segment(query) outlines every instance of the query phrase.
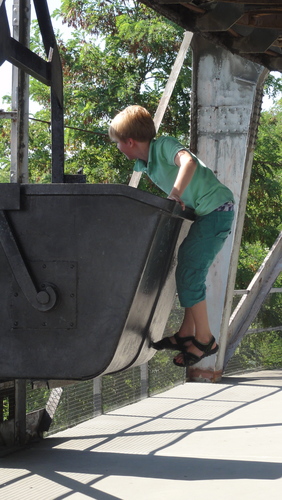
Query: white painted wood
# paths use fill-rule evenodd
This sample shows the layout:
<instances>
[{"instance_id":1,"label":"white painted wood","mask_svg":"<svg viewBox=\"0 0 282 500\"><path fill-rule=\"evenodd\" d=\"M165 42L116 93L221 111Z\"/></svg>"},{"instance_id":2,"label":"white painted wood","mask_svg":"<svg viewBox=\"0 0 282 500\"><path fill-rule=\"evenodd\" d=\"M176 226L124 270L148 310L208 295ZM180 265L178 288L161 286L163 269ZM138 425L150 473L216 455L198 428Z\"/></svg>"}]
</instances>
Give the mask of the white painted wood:
<instances>
[{"instance_id":1,"label":"white painted wood","mask_svg":"<svg viewBox=\"0 0 282 500\"><path fill-rule=\"evenodd\" d=\"M249 290L247 289L243 290L239 289L235 290L234 291L234 295L244 295L249 293ZM275 288L271 288L268 293L280 293L282 292L282 288L276 287Z\"/></svg>"},{"instance_id":2,"label":"white painted wood","mask_svg":"<svg viewBox=\"0 0 282 500\"><path fill-rule=\"evenodd\" d=\"M154 121L157 132L158 131L170 99L179 75L185 58L192 39L193 33L189 32L185 32L184 35L183 40L178 53L171 71L170 76L168 80L154 117Z\"/></svg>"},{"instance_id":3,"label":"white painted wood","mask_svg":"<svg viewBox=\"0 0 282 500\"><path fill-rule=\"evenodd\" d=\"M259 333L269 332L282 331L282 325L275 327L271 327L256 329L248 329L246 333L246 335L254 334Z\"/></svg>"},{"instance_id":4,"label":"white painted wood","mask_svg":"<svg viewBox=\"0 0 282 500\"><path fill-rule=\"evenodd\" d=\"M185 32L184 37L177 56L165 88L154 117L154 121L156 130L157 132L158 130L172 94L174 88L180 72L188 49L190 45L192 39L193 33L189 32ZM129 186L137 188L141 178L143 172L137 172L133 171L129 184Z\"/></svg>"}]
</instances>

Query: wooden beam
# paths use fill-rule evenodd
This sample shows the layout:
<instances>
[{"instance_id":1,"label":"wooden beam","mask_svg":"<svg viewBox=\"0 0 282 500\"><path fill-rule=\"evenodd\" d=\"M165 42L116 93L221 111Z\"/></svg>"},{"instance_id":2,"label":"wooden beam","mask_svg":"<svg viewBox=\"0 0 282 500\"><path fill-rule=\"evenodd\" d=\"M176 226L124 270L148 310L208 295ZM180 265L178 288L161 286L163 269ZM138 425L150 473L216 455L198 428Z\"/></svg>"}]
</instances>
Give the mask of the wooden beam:
<instances>
[{"instance_id":1,"label":"wooden beam","mask_svg":"<svg viewBox=\"0 0 282 500\"><path fill-rule=\"evenodd\" d=\"M210 4L205 4L209 7L213 4L236 4L260 6L268 8L274 6L281 6L281 0L273 0L269 1L263 0L222 0L218 1L214 0L210 0ZM153 3L164 4L181 4L186 6L192 9L197 12L198 11L203 11L203 8L195 5L190 1L186 1L172 0L159 0Z\"/></svg>"},{"instance_id":2,"label":"wooden beam","mask_svg":"<svg viewBox=\"0 0 282 500\"><path fill-rule=\"evenodd\" d=\"M232 6L222 5L219 3L217 3L214 9L212 9L208 12L201 16L198 16L196 23L196 27L202 32L208 31L209 32L214 31L216 32L221 31L225 31L232 27L242 16L244 13L244 6L232 4Z\"/></svg>"},{"instance_id":3,"label":"wooden beam","mask_svg":"<svg viewBox=\"0 0 282 500\"><path fill-rule=\"evenodd\" d=\"M203 9L203 8L190 3L190 2L181 1L177 0L158 0L158 2L157 3L161 5L167 5L171 4L173 5L180 4L194 12L199 13L203 13L207 12L207 9Z\"/></svg>"},{"instance_id":4,"label":"wooden beam","mask_svg":"<svg viewBox=\"0 0 282 500\"><path fill-rule=\"evenodd\" d=\"M253 12L248 12L241 17L237 22L238 25L249 26L263 28L282 29L282 12L278 12L269 14L270 13L265 14Z\"/></svg>"},{"instance_id":5,"label":"wooden beam","mask_svg":"<svg viewBox=\"0 0 282 500\"><path fill-rule=\"evenodd\" d=\"M158 130L162 121L164 115L170 99L183 64L188 49L190 45L193 33L186 31L184 37L175 61L173 66L171 72L170 76L168 80L154 117L154 121L156 130Z\"/></svg>"},{"instance_id":6,"label":"wooden beam","mask_svg":"<svg viewBox=\"0 0 282 500\"><path fill-rule=\"evenodd\" d=\"M279 30L275 30L258 28L254 28L252 32L247 36L240 39L235 39L232 43L232 48L239 51L240 55L248 54L255 53L253 54L263 53L270 48L273 43L279 38L280 34Z\"/></svg>"},{"instance_id":7,"label":"wooden beam","mask_svg":"<svg viewBox=\"0 0 282 500\"><path fill-rule=\"evenodd\" d=\"M211 0L215 3L238 3L252 5L261 5L266 6L275 5L279 5L281 4L281 0L269 0L271 1L263 0L220 0L220 2L216 2L215 0Z\"/></svg>"},{"instance_id":8,"label":"wooden beam","mask_svg":"<svg viewBox=\"0 0 282 500\"><path fill-rule=\"evenodd\" d=\"M234 295L244 295L249 293L249 290L245 289L236 289L238 290L234 290ZM282 288L275 287L270 289L269 293L282 293Z\"/></svg>"},{"instance_id":9,"label":"wooden beam","mask_svg":"<svg viewBox=\"0 0 282 500\"><path fill-rule=\"evenodd\" d=\"M178 3L183 6L194 12L199 13L204 13L207 11L194 5L182 2L177 2ZM169 0L160 0L162 1L158 3L171 3ZM176 0L173 2L174 3L176 3Z\"/></svg>"},{"instance_id":10,"label":"wooden beam","mask_svg":"<svg viewBox=\"0 0 282 500\"><path fill-rule=\"evenodd\" d=\"M157 132L158 130L167 107L175 85L182 67L187 51L190 45L193 33L187 31L184 33L184 37L175 61L173 66L168 80L154 117L154 121L156 130ZM133 172L129 184L129 186L137 188L143 172Z\"/></svg>"}]
</instances>

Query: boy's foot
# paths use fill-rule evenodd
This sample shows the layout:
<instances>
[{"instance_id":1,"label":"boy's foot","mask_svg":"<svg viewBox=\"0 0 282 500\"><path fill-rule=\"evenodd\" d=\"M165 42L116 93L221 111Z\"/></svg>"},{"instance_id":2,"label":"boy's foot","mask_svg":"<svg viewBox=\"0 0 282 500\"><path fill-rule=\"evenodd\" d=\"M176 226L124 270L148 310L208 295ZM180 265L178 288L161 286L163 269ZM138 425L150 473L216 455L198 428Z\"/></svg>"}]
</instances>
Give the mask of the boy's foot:
<instances>
[{"instance_id":1,"label":"boy's foot","mask_svg":"<svg viewBox=\"0 0 282 500\"><path fill-rule=\"evenodd\" d=\"M152 342L151 345L154 349L159 350L167 349L168 350L178 350L182 351L186 346L188 347L191 343L194 338L194 336L193 335L184 337L179 335L179 331L172 336L170 337L166 337L157 342Z\"/></svg>"},{"instance_id":2,"label":"boy's foot","mask_svg":"<svg viewBox=\"0 0 282 500\"><path fill-rule=\"evenodd\" d=\"M179 367L192 366L200 361L204 358L216 353L219 347L216 342L214 337L212 336L211 340L207 343L202 343L197 340L194 337L190 346L182 350L182 353L179 353L173 360L174 364Z\"/></svg>"}]
</instances>

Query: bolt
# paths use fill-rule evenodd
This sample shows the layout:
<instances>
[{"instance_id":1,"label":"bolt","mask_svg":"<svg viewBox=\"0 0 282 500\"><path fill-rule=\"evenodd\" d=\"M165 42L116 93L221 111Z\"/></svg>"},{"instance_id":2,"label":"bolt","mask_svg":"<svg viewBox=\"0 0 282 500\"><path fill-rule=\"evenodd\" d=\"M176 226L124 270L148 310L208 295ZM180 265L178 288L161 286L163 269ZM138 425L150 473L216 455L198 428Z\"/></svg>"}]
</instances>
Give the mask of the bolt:
<instances>
[{"instance_id":1,"label":"bolt","mask_svg":"<svg viewBox=\"0 0 282 500\"><path fill-rule=\"evenodd\" d=\"M38 303L44 305L49 303L50 299L50 297L46 291L41 291L37 294L36 298Z\"/></svg>"}]
</instances>

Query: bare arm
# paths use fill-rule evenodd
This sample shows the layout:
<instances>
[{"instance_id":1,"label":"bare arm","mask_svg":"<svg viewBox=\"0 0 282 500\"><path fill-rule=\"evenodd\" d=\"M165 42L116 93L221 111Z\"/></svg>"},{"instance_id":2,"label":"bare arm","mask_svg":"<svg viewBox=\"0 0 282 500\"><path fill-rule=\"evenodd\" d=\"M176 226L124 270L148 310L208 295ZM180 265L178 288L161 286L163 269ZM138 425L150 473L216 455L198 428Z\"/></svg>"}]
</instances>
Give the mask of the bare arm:
<instances>
[{"instance_id":1,"label":"bare arm","mask_svg":"<svg viewBox=\"0 0 282 500\"><path fill-rule=\"evenodd\" d=\"M183 201L181 200L181 196L185 189L192 179L193 176L196 169L196 162L188 152L184 150L180 150L176 155L174 160L179 169L174 185L168 197L169 199L177 201L181 206L184 211L185 205Z\"/></svg>"}]
</instances>

